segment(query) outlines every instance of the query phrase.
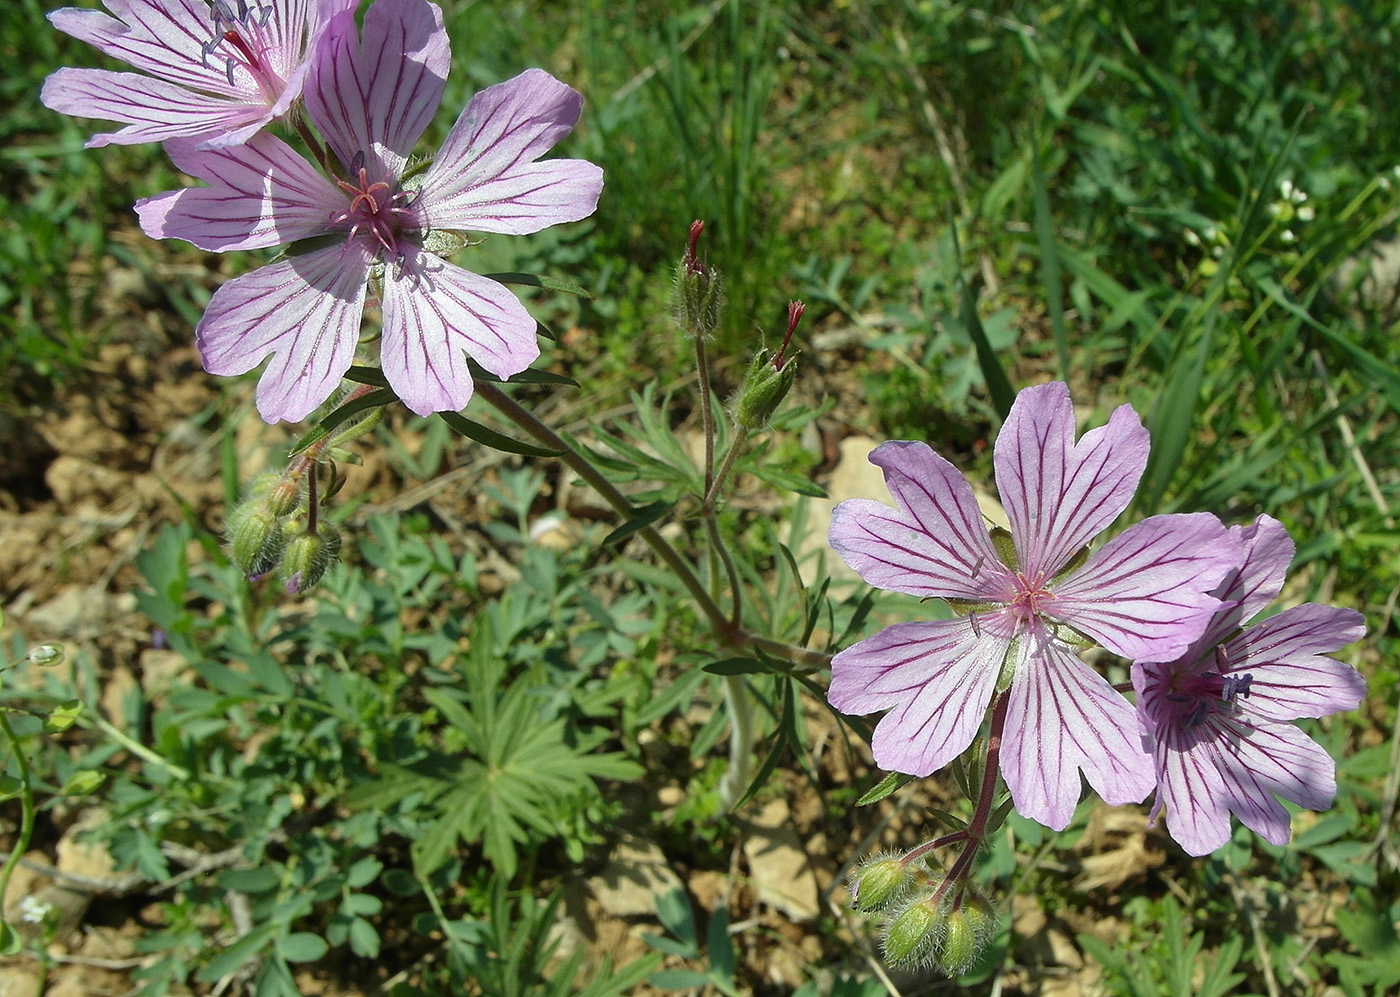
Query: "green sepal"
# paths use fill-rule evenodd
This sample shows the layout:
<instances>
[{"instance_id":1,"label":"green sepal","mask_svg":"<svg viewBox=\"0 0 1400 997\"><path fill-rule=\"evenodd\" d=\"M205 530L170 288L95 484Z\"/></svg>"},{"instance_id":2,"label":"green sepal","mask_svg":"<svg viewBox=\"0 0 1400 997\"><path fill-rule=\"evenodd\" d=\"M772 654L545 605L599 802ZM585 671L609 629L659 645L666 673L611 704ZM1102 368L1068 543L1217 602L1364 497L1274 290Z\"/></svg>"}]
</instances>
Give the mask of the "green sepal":
<instances>
[{"instance_id":1,"label":"green sepal","mask_svg":"<svg viewBox=\"0 0 1400 997\"><path fill-rule=\"evenodd\" d=\"M83 711L84 705L81 700L74 699L65 702L54 708L44 720L44 730L49 733L57 733L65 731L71 728Z\"/></svg>"}]
</instances>

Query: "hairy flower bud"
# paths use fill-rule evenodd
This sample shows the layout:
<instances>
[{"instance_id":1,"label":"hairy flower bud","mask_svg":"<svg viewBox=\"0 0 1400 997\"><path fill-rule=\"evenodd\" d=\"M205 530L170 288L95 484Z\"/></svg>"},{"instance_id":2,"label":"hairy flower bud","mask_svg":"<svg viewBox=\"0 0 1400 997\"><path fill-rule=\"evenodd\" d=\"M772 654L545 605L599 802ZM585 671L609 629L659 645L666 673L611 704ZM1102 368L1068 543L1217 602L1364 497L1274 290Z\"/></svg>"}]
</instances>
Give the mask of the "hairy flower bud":
<instances>
[{"instance_id":1,"label":"hairy flower bud","mask_svg":"<svg viewBox=\"0 0 1400 997\"><path fill-rule=\"evenodd\" d=\"M672 307L675 320L686 334L700 338L710 338L720 325L725 301L722 277L698 256L698 242L705 224L697 220L691 224L687 248L676 270Z\"/></svg>"},{"instance_id":2,"label":"hairy flower bud","mask_svg":"<svg viewBox=\"0 0 1400 997\"><path fill-rule=\"evenodd\" d=\"M755 430L765 425L789 391L794 381L797 367L794 356L780 369L775 369L772 363L770 351L762 348L754 358L739 393L734 412L735 421L742 429Z\"/></svg>"},{"instance_id":3,"label":"hairy flower bud","mask_svg":"<svg viewBox=\"0 0 1400 997\"><path fill-rule=\"evenodd\" d=\"M885 927L884 950L885 959L891 966L915 966L926 962L934 953L942 939L943 927L939 901L930 894L914 898L903 906L891 919Z\"/></svg>"},{"instance_id":4,"label":"hairy flower bud","mask_svg":"<svg viewBox=\"0 0 1400 997\"><path fill-rule=\"evenodd\" d=\"M974 928L965 911L958 909L946 913L943 926L943 938L936 957L937 966L950 977L955 977L966 971L975 961L980 949Z\"/></svg>"},{"instance_id":5,"label":"hairy flower bud","mask_svg":"<svg viewBox=\"0 0 1400 997\"><path fill-rule=\"evenodd\" d=\"M851 904L854 909L865 912L879 911L903 899L922 877L921 872L912 868L893 855L878 855L867 862L853 876L850 883Z\"/></svg>"},{"instance_id":6,"label":"hairy flower bud","mask_svg":"<svg viewBox=\"0 0 1400 997\"><path fill-rule=\"evenodd\" d=\"M229 517L227 528L231 558L246 576L253 578L263 575L276 567L286 546L286 530L279 517L272 513L265 502L254 498L236 507Z\"/></svg>"},{"instance_id":7,"label":"hairy flower bud","mask_svg":"<svg viewBox=\"0 0 1400 997\"><path fill-rule=\"evenodd\" d=\"M297 534L288 543L280 564L280 574L290 595L304 593L316 585L338 558L342 543L340 530L329 522L321 521L315 533L307 531Z\"/></svg>"}]
</instances>

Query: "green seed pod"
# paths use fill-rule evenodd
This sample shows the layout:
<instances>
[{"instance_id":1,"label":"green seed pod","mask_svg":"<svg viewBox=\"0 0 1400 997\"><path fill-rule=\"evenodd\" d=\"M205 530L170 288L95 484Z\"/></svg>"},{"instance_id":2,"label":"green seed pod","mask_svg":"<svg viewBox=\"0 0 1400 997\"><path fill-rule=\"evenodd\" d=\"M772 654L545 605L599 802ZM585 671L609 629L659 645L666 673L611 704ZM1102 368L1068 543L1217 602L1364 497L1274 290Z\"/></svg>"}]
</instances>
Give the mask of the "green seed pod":
<instances>
[{"instance_id":1,"label":"green seed pod","mask_svg":"<svg viewBox=\"0 0 1400 997\"><path fill-rule=\"evenodd\" d=\"M973 965L981 951L983 944L970 917L963 907L947 913L944 920L942 941L936 956L937 965L948 976L955 977L965 972Z\"/></svg>"},{"instance_id":2,"label":"green seed pod","mask_svg":"<svg viewBox=\"0 0 1400 997\"><path fill-rule=\"evenodd\" d=\"M851 907L864 913L882 910L903 899L909 892L919 877L915 871L894 856L882 855L869 860L852 878L850 883Z\"/></svg>"},{"instance_id":3,"label":"green seed pod","mask_svg":"<svg viewBox=\"0 0 1400 997\"><path fill-rule=\"evenodd\" d=\"M929 894L910 901L890 920L885 929L884 946L885 959L891 966L908 967L925 963L937 948L943 934L941 913L938 902Z\"/></svg>"},{"instance_id":4,"label":"green seed pod","mask_svg":"<svg viewBox=\"0 0 1400 997\"><path fill-rule=\"evenodd\" d=\"M780 368L775 368L770 350L761 349L752 361L736 403L734 415L736 423L745 430L754 430L764 426L790 390L795 380L798 353L787 359Z\"/></svg>"},{"instance_id":5,"label":"green seed pod","mask_svg":"<svg viewBox=\"0 0 1400 997\"><path fill-rule=\"evenodd\" d=\"M246 576L253 578L265 574L276 567L286 547L286 531L279 518L268 509L264 501L251 499L235 508L229 518L226 530L230 545L230 554L234 562Z\"/></svg>"},{"instance_id":6,"label":"green seed pod","mask_svg":"<svg viewBox=\"0 0 1400 997\"><path fill-rule=\"evenodd\" d=\"M332 523L322 521L316 533L302 532L291 538L281 561L279 573L289 594L301 594L313 588L324 576L326 572L337 560L341 547L341 533Z\"/></svg>"}]
</instances>

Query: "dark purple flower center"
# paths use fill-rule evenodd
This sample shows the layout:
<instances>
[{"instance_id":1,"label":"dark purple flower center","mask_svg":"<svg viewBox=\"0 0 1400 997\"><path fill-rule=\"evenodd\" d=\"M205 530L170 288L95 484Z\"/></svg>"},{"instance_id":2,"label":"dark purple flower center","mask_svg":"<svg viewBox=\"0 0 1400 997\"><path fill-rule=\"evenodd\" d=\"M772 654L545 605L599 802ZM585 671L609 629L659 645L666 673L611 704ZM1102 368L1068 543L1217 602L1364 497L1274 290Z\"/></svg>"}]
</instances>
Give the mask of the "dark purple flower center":
<instances>
[{"instance_id":1,"label":"dark purple flower center","mask_svg":"<svg viewBox=\"0 0 1400 997\"><path fill-rule=\"evenodd\" d=\"M337 180L338 186L351 196L347 210L331 220L336 225L348 225L350 240L363 236L373 240L388 258L397 260L404 255L403 241L406 236L417 235L416 215L408 205L412 197L411 191L394 191L387 181L370 182L365 167L358 166L356 180Z\"/></svg>"},{"instance_id":2,"label":"dark purple flower center","mask_svg":"<svg viewBox=\"0 0 1400 997\"><path fill-rule=\"evenodd\" d=\"M256 0L251 5L248 0L212 0L211 11L214 27L213 38L203 46L202 55L206 66L211 57L223 60L230 87L235 85L235 71L240 68L249 74L268 103L275 102L286 84L272 67L268 54L274 47L264 30L273 11L271 5L264 7Z\"/></svg>"},{"instance_id":3,"label":"dark purple flower center","mask_svg":"<svg viewBox=\"0 0 1400 997\"><path fill-rule=\"evenodd\" d=\"M1238 711L1240 698L1249 697L1253 674L1228 673L1223 648L1216 648L1216 659L1219 669L1196 673L1180 673L1172 677L1171 690L1165 697L1177 706L1182 725L1186 729L1197 727L1212 715L1221 714L1228 715Z\"/></svg>"}]
</instances>

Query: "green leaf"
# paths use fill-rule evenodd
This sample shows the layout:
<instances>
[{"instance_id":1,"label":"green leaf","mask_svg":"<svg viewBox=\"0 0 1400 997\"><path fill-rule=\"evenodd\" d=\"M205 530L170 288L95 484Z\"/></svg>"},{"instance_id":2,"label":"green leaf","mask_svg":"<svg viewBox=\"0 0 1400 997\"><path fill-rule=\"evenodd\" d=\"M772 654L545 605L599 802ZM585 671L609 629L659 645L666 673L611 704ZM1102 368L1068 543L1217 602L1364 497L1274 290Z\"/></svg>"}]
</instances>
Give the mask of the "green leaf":
<instances>
[{"instance_id":1,"label":"green leaf","mask_svg":"<svg viewBox=\"0 0 1400 997\"><path fill-rule=\"evenodd\" d=\"M70 796L85 796L94 792L102 785L106 777L105 773L94 770L76 771L66 780L60 791L61 795Z\"/></svg>"},{"instance_id":2,"label":"green leaf","mask_svg":"<svg viewBox=\"0 0 1400 997\"><path fill-rule=\"evenodd\" d=\"M857 806L869 805L884 799L911 781L913 777L902 773L890 772L882 780L858 799Z\"/></svg>"},{"instance_id":3,"label":"green leaf","mask_svg":"<svg viewBox=\"0 0 1400 997\"><path fill-rule=\"evenodd\" d=\"M651 985L660 989L677 990L696 988L702 988L712 983L712 979L706 974L688 970L665 970L651 974L647 981Z\"/></svg>"},{"instance_id":4,"label":"green leaf","mask_svg":"<svg viewBox=\"0 0 1400 997\"><path fill-rule=\"evenodd\" d=\"M397 395L390 389L384 388L372 392L339 406L325 417L319 424L299 439L289 452L288 456L293 457L301 453L314 444L330 436L332 432L344 422L364 411L389 404L397 400Z\"/></svg>"},{"instance_id":5,"label":"green leaf","mask_svg":"<svg viewBox=\"0 0 1400 997\"><path fill-rule=\"evenodd\" d=\"M518 272L506 272L481 275L500 283L534 287L570 294L591 300L594 296L580 285L557 278Z\"/></svg>"},{"instance_id":6,"label":"green leaf","mask_svg":"<svg viewBox=\"0 0 1400 997\"><path fill-rule=\"evenodd\" d=\"M6 775L0 775L0 801L11 799L20 795L23 791L25 787L23 782L17 778Z\"/></svg>"},{"instance_id":7,"label":"green leaf","mask_svg":"<svg viewBox=\"0 0 1400 997\"><path fill-rule=\"evenodd\" d=\"M351 949L358 956L369 959L375 959L379 956L381 942L378 933L372 924L362 918L356 917L349 926L349 941Z\"/></svg>"},{"instance_id":8,"label":"green leaf","mask_svg":"<svg viewBox=\"0 0 1400 997\"><path fill-rule=\"evenodd\" d=\"M321 936L306 932L296 932L280 938L277 943L278 953L289 962L300 963L316 961L324 957L330 947Z\"/></svg>"},{"instance_id":9,"label":"green leaf","mask_svg":"<svg viewBox=\"0 0 1400 997\"><path fill-rule=\"evenodd\" d=\"M349 368L343 376L344 379L363 384L386 388L389 387L387 379L381 370L377 368L356 365Z\"/></svg>"},{"instance_id":10,"label":"green leaf","mask_svg":"<svg viewBox=\"0 0 1400 997\"><path fill-rule=\"evenodd\" d=\"M814 482L791 473L758 464L753 469L753 473L762 480L779 488L804 496L816 498L827 498L827 492Z\"/></svg>"},{"instance_id":11,"label":"green leaf","mask_svg":"<svg viewBox=\"0 0 1400 997\"><path fill-rule=\"evenodd\" d=\"M703 671L710 674L725 676L729 676L749 674L772 673L777 670L759 659L747 657L732 657L709 663L703 666Z\"/></svg>"},{"instance_id":12,"label":"green leaf","mask_svg":"<svg viewBox=\"0 0 1400 997\"><path fill-rule=\"evenodd\" d=\"M459 413L451 412L439 412L438 414L454 431L471 440L504 452L526 456L546 458L559 456L567 451L547 448L519 441L466 418Z\"/></svg>"},{"instance_id":13,"label":"green leaf","mask_svg":"<svg viewBox=\"0 0 1400 997\"><path fill-rule=\"evenodd\" d=\"M629 536L669 514L675 508L676 502L657 501L636 509L634 516L610 532L600 543L600 547L607 547Z\"/></svg>"},{"instance_id":14,"label":"green leaf","mask_svg":"<svg viewBox=\"0 0 1400 997\"><path fill-rule=\"evenodd\" d=\"M960 319L975 346L979 365L996 409L1004 420L1008 415L1015 398L1015 392L989 340L978 313L975 295L969 282L960 275L961 303Z\"/></svg>"},{"instance_id":15,"label":"green leaf","mask_svg":"<svg viewBox=\"0 0 1400 997\"><path fill-rule=\"evenodd\" d=\"M201 983L216 983L224 977L235 972L256 955L272 938L279 926L274 922L269 921L255 927L247 934L220 952L198 971L196 977Z\"/></svg>"},{"instance_id":16,"label":"green leaf","mask_svg":"<svg viewBox=\"0 0 1400 997\"><path fill-rule=\"evenodd\" d=\"M541 369L528 368L506 378L491 373L469 358L467 358L468 369L474 380L483 382L544 385L579 388L578 382L569 377Z\"/></svg>"},{"instance_id":17,"label":"green leaf","mask_svg":"<svg viewBox=\"0 0 1400 997\"><path fill-rule=\"evenodd\" d=\"M665 893L655 896L658 916L662 923L678 940L690 946L692 952L698 952L698 941L693 914L689 901L684 891L674 887Z\"/></svg>"},{"instance_id":18,"label":"green leaf","mask_svg":"<svg viewBox=\"0 0 1400 997\"><path fill-rule=\"evenodd\" d=\"M12 956L18 954L22 947L23 941L20 935L4 920L0 920L0 956Z\"/></svg>"},{"instance_id":19,"label":"green leaf","mask_svg":"<svg viewBox=\"0 0 1400 997\"><path fill-rule=\"evenodd\" d=\"M270 892L277 889L281 882L280 870L269 867L225 870L218 875L217 879L222 889L251 894Z\"/></svg>"}]
</instances>

